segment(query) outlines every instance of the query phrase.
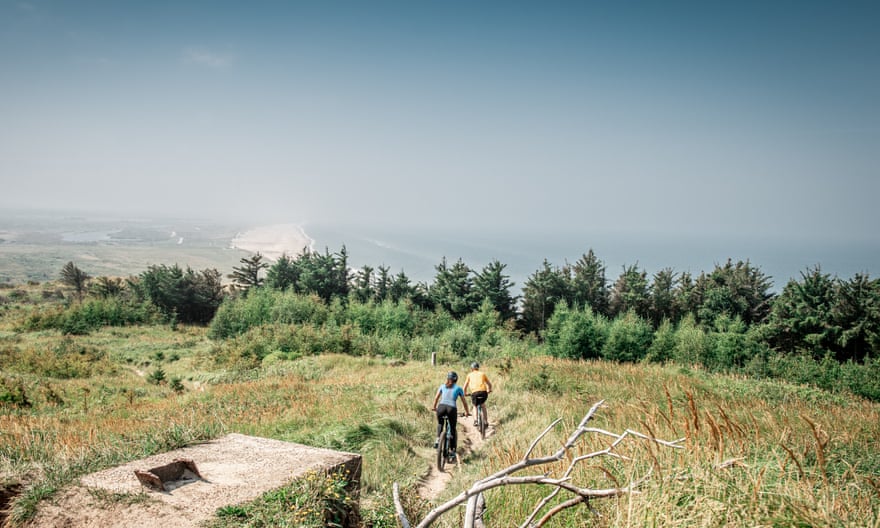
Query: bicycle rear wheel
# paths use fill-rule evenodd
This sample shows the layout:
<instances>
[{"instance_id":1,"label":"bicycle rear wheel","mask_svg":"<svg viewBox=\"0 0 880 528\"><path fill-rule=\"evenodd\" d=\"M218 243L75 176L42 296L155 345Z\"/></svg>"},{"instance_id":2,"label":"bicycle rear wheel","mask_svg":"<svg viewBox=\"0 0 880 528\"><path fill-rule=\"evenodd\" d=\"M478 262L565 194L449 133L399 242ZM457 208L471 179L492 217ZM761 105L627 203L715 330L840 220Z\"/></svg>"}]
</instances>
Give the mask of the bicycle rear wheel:
<instances>
[{"instance_id":1,"label":"bicycle rear wheel","mask_svg":"<svg viewBox=\"0 0 880 528\"><path fill-rule=\"evenodd\" d=\"M484 410L481 405L477 410L478 418L477 416L478 422L478 426L480 434L482 439L485 439L487 426L486 422L484 418Z\"/></svg>"}]
</instances>

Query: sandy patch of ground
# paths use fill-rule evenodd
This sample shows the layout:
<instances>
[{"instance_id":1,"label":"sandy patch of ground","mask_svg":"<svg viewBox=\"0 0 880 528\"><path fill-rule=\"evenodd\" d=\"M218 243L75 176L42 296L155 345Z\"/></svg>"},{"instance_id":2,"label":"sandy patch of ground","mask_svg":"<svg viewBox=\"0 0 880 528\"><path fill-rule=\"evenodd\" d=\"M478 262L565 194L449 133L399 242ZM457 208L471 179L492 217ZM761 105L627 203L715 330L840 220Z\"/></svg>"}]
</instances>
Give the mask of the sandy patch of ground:
<instances>
[{"instance_id":1,"label":"sandy patch of ground","mask_svg":"<svg viewBox=\"0 0 880 528\"><path fill-rule=\"evenodd\" d=\"M236 434L230 434L222 438L150 457L83 477L78 484L65 489L50 501L42 502L32 526L57 528L114 527L165 528L170 527L191 528L213 517L218 508L248 502L273 489L279 488L311 471L329 469L345 466L359 480L361 456L269 439ZM194 461L202 478L181 479L167 486L167 491L155 491L143 486L134 474L135 470L146 470L171 463L176 459L190 459Z\"/></svg>"},{"instance_id":2,"label":"sandy patch of ground","mask_svg":"<svg viewBox=\"0 0 880 528\"><path fill-rule=\"evenodd\" d=\"M236 235L231 242L232 247L254 253L258 252L269 260L276 260L284 254L290 257L295 257L303 252L305 247L312 251L314 242L304 231L300 226L293 224L279 224L255 228Z\"/></svg>"}]
</instances>

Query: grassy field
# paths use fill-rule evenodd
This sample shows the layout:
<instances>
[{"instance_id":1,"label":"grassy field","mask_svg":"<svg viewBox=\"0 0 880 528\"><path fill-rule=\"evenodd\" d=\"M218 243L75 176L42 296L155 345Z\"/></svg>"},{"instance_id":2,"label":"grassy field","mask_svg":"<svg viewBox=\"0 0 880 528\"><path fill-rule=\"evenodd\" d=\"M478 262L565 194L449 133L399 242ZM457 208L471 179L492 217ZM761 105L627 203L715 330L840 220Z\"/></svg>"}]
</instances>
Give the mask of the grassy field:
<instances>
[{"instance_id":1,"label":"grassy field","mask_svg":"<svg viewBox=\"0 0 880 528\"><path fill-rule=\"evenodd\" d=\"M459 494L477 480L519 461L537 436L557 418L561 420L538 444L533 457L555 453L593 403L605 400L591 425L617 434L631 429L666 441L684 437L683 450L669 449L630 435L615 451L626 458L598 457L579 463L571 476L577 486L598 489L618 487L644 478L638 492L564 510L550 526L829 526L880 527L880 405L799 386L718 376L674 366L577 362L503 352L483 362L496 387L489 407L496 431L479 450L467 454L445 491L432 503L418 497L418 486L431 464L433 427L432 396L448 369L466 371L467 360L449 360L435 367L424 361L342 355L333 350L289 361L270 355L259 367L233 371L215 362L217 347L203 327L163 326L108 328L83 336L63 336L54 331L22 332L19 323L41 300L46 285L24 287L24 295L0 307L0 486L14 495L8 520L12 526L25 526L40 504L78 476L152 454L233 432L361 453L364 457L361 508L365 526L394 526L392 484L399 483L410 521L418 521L434 506ZM552 491L547 485L498 487L486 493L488 527L521 525L540 499ZM272 496L259 505L219 512L215 526L322 525L299 508L274 512ZM603 450L614 440L601 434L586 434L573 455ZM458 526L464 509L455 509L439 519L438 526ZM567 460L539 470L556 477L569 466ZM261 525L256 518L276 519Z\"/></svg>"},{"instance_id":2,"label":"grassy field","mask_svg":"<svg viewBox=\"0 0 880 528\"><path fill-rule=\"evenodd\" d=\"M190 220L128 220L78 217L39 216L34 213L14 215L0 212L0 283L20 284L29 281L43 282L57 279L61 268L70 261L92 276L126 277L139 274L150 265L173 264L198 270L215 267L225 276L249 253L230 248L230 243L236 233L236 228L215 223Z\"/></svg>"}]
</instances>

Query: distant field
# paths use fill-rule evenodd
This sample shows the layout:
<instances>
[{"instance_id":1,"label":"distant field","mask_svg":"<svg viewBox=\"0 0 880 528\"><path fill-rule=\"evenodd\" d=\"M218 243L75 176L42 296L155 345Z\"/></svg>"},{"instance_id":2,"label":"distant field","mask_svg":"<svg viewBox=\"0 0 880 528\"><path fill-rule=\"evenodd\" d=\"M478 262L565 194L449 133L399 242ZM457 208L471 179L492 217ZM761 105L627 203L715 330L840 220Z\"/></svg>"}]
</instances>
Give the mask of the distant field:
<instances>
[{"instance_id":1,"label":"distant field","mask_svg":"<svg viewBox=\"0 0 880 528\"><path fill-rule=\"evenodd\" d=\"M19 283L57 279L62 266L72 260L79 268L93 276L127 276L139 274L151 265L174 264L199 270L214 267L225 276L249 253L229 247L238 230L234 227L190 220L124 220L109 218L99 218L1 214L0 219L0 283Z\"/></svg>"}]
</instances>

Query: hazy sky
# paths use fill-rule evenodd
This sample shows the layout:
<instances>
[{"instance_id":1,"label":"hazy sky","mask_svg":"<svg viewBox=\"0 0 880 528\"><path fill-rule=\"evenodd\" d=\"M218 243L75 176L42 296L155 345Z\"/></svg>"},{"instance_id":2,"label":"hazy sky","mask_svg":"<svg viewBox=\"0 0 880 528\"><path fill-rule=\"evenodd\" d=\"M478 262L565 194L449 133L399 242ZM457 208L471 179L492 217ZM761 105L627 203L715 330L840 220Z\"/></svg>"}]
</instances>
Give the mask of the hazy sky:
<instances>
[{"instance_id":1,"label":"hazy sky","mask_svg":"<svg viewBox=\"0 0 880 528\"><path fill-rule=\"evenodd\" d=\"M0 0L0 208L23 206L255 219L259 221L526 229L564 228L607 232L743 234L749 236L852 237L877 243L880 223L880 1L641 2L465 1L76 1Z\"/></svg>"}]
</instances>

